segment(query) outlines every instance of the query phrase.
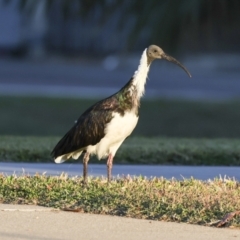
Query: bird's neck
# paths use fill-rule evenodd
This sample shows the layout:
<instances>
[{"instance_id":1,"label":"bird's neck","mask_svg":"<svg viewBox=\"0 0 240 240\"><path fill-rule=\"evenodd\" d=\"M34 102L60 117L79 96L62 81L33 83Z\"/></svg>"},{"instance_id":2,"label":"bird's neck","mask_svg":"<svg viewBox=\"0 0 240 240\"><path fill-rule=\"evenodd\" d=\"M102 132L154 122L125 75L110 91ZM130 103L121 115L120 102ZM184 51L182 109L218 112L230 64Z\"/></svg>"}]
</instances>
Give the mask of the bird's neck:
<instances>
[{"instance_id":1,"label":"bird's neck","mask_svg":"<svg viewBox=\"0 0 240 240\"><path fill-rule=\"evenodd\" d=\"M143 95L144 93L146 80L150 65L150 63L148 62L146 50L145 49L140 60L140 63L137 70L134 74L132 78L130 80L116 95L121 107L121 109L126 110L131 110L135 111L136 115L138 115L138 109L140 105L140 99Z\"/></svg>"},{"instance_id":2,"label":"bird's neck","mask_svg":"<svg viewBox=\"0 0 240 240\"><path fill-rule=\"evenodd\" d=\"M145 86L149 69L150 68L150 64L147 57L147 52L146 54L147 49L145 49L142 54L138 68L135 72L132 79L132 83L136 88L136 93L137 91L136 97L137 97L139 101L140 99L144 94L145 90Z\"/></svg>"}]
</instances>

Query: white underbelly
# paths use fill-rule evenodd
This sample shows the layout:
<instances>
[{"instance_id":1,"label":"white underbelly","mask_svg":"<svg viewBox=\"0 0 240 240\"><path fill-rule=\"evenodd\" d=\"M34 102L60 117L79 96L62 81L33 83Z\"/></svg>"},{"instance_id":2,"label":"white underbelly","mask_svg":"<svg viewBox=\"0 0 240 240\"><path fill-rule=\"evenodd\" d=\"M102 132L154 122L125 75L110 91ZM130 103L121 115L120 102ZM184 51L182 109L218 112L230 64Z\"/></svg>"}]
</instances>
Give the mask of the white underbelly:
<instances>
[{"instance_id":1,"label":"white underbelly","mask_svg":"<svg viewBox=\"0 0 240 240\"><path fill-rule=\"evenodd\" d=\"M96 154L99 159L106 157L111 153L114 156L117 150L125 139L127 137L131 134L134 129L135 128L138 121L138 116L133 112L126 112L123 117L118 113L113 113L113 117L110 123L106 126L104 138L97 144L93 146L89 146L87 147L87 151L91 154Z\"/></svg>"}]
</instances>

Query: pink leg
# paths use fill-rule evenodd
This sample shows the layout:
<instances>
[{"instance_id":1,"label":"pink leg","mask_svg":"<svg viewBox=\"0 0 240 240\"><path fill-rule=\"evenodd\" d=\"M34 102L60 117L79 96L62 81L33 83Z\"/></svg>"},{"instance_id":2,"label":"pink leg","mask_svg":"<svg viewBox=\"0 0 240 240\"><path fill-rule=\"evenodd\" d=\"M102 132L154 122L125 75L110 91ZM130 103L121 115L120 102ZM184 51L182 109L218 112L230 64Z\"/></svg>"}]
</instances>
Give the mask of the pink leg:
<instances>
[{"instance_id":1,"label":"pink leg","mask_svg":"<svg viewBox=\"0 0 240 240\"><path fill-rule=\"evenodd\" d=\"M85 184L87 184L87 175L88 169L87 171L87 166L89 159L89 154L90 153L86 152L83 158L83 179L84 177L83 182Z\"/></svg>"},{"instance_id":2,"label":"pink leg","mask_svg":"<svg viewBox=\"0 0 240 240\"><path fill-rule=\"evenodd\" d=\"M107 172L108 182L112 181L111 180L111 174L113 162L113 157L111 153L110 153L108 157L107 164Z\"/></svg>"}]
</instances>

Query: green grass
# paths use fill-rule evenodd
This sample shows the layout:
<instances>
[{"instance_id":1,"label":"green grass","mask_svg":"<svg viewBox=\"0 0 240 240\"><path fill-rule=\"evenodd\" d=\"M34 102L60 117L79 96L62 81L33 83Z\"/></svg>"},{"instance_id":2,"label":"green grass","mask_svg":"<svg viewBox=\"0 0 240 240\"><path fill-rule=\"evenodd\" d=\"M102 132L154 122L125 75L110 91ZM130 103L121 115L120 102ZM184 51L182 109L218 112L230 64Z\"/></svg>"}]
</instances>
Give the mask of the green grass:
<instances>
[{"instance_id":1,"label":"green grass","mask_svg":"<svg viewBox=\"0 0 240 240\"><path fill-rule=\"evenodd\" d=\"M133 133L133 136L154 136L200 138L236 138L240 137L240 101L216 102L206 102L175 100L147 100L143 99L141 103L139 123ZM0 97L0 108L1 112L0 123L0 134L3 135L60 136L66 133L83 111L98 100L74 99L40 98L28 97Z\"/></svg>"},{"instance_id":2,"label":"green grass","mask_svg":"<svg viewBox=\"0 0 240 240\"><path fill-rule=\"evenodd\" d=\"M17 177L13 175L9 176L0 176L0 203L28 204L34 204L49 207L74 209L81 212L122 216L154 220L159 220L191 223L203 225L210 225L214 222L223 218L226 213L232 212L240 209L240 183L234 180L228 179L217 179L205 182L193 179L187 179L180 181L174 179L168 180L161 178L146 179L142 177L133 178L129 177L114 180L108 185L105 178L89 178L89 183L87 187L83 187L81 183L82 178L69 178L63 174L55 178L42 175L28 176L23 176ZM236 227L240 227L240 216L227 224Z\"/></svg>"},{"instance_id":3,"label":"green grass","mask_svg":"<svg viewBox=\"0 0 240 240\"><path fill-rule=\"evenodd\" d=\"M232 139L192 139L170 138L150 138L130 137L122 145L115 156L114 163L145 164L196 165L223 165L228 166L232 165L236 166L240 166L240 140ZM0 161L14 161L37 162L48 162L52 161L50 153L54 146L60 138L58 137L27 137L5 136L0 136ZM90 161L93 163L99 162L94 156ZM105 161L99 161L101 163L105 163Z\"/></svg>"}]
</instances>

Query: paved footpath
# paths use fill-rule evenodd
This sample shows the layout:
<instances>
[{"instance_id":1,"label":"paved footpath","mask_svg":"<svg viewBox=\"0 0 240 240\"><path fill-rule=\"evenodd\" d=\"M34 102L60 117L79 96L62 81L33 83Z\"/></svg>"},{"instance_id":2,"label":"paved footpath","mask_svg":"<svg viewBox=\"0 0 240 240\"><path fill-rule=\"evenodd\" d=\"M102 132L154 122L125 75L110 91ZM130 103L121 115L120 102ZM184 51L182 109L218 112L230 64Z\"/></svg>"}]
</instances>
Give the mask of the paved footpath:
<instances>
[{"instance_id":1,"label":"paved footpath","mask_svg":"<svg viewBox=\"0 0 240 240\"><path fill-rule=\"evenodd\" d=\"M226 229L222 229L186 224L173 223L134 219L122 217L77 213L59 211L49 208L27 205L16 205L0 204L0 240L10 240L14 239L25 240L77 240L82 239L86 240L97 239L127 239L140 239L157 240L155 239L172 240L192 240L223 240L240 239L240 230Z\"/></svg>"}]
</instances>

